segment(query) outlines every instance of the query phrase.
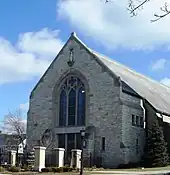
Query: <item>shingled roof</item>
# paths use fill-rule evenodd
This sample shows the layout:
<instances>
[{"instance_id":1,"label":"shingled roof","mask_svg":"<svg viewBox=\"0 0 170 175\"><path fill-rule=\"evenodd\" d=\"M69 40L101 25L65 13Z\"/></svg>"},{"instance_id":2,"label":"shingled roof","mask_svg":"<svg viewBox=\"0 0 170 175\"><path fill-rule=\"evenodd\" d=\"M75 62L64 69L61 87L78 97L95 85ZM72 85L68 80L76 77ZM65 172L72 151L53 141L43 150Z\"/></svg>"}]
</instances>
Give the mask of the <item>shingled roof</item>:
<instances>
[{"instance_id":1,"label":"shingled roof","mask_svg":"<svg viewBox=\"0 0 170 175\"><path fill-rule=\"evenodd\" d=\"M165 114L170 116L170 88L162 84L157 81L153 80L152 79L141 74L107 57L94 51L86 46L75 34L73 34L76 40L77 40L86 47L86 49L104 64L109 70L115 74L125 83L144 99L146 99L157 111L157 112Z\"/></svg>"}]
</instances>

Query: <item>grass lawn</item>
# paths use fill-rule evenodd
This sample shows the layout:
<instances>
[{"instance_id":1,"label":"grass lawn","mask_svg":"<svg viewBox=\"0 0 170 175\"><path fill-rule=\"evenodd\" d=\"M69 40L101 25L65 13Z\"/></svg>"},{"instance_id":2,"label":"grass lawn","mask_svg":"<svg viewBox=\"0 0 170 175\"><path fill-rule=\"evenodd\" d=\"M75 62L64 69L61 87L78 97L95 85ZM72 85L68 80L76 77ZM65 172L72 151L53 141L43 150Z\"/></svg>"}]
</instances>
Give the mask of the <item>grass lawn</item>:
<instances>
[{"instance_id":1,"label":"grass lawn","mask_svg":"<svg viewBox=\"0 0 170 175\"><path fill-rule=\"evenodd\" d=\"M121 171L129 172L132 171L132 172L136 171L137 172L154 171L169 170L170 172L170 166L166 166L166 167L149 168L145 168L143 169L139 168L125 169L98 169L91 171L84 171L83 175L84 173L84 175L99 174L97 175L101 174L105 174L101 172L106 171L106 175L107 175L107 171L111 171L109 172L113 171L114 173ZM22 175L79 175L79 173L70 172L66 173L45 173L29 172L22 172L12 173L8 172L10 173L4 173L7 174Z\"/></svg>"},{"instance_id":2,"label":"grass lawn","mask_svg":"<svg viewBox=\"0 0 170 175\"><path fill-rule=\"evenodd\" d=\"M65 173L43 173L29 172L20 172L18 173L13 173L11 174L18 175L79 175L79 173L71 173L73 172ZM82 174L86 175L90 175L92 173L88 172L85 172Z\"/></svg>"},{"instance_id":3,"label":"grass lawn","mask_svg":"<svg viewBox=\"0 0 170 175\"><path fill-rule=\"evenodd\" d=\"M142 171L140 172L145 171L157 171L166 170L170 170L170 164L169 166L163 167L148 168L143 168L145 169L140 168L136 168L122 169L106 169L103 171Z\"/></svg>"}]
</instances>

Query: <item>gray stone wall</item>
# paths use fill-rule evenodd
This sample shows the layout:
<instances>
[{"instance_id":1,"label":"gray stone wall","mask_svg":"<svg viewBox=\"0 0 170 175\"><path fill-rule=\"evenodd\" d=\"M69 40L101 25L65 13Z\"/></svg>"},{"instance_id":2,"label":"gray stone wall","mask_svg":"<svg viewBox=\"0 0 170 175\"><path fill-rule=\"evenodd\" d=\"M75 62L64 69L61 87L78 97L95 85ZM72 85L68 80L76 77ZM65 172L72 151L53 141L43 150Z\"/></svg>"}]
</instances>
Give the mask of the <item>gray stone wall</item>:
<instances>
[{"instance_id":1,"label":"gray stone wall","mask_svg":"<svg viewBox=\"0 0 170 175\"><path fill-rule=\"evenodd\" d=\"M90 143L90 150L94 148L93 152L94 158L102 158L101 165L107 167L114 167L125 162L125 157L129 160L134 159L134 150L131 148L127 151L122 151L121 145L122 141L126 146L134 145L133 141L137 138L137 134L142 133L139 137L143 137L143 132L141 128L134 128L131 124L131 113L142 115L142 110L138 107L139 109L131 107L125 103L128 102L135 106L139 106L139 100L121 93L121 100L120 96L121 89L119 80L110 73L105 66L103 66L91 55L88 52L84 47L75 41L70 41L59 54L57 58L50 67L45 75L42 77L40 82L31 95L30 100L30 106L28 114L27 129L27 142L31 147L35 146L37 140L40 140L43 133L47 128L52 129L54 136L61 132L68 133L76 131L76 132L80 132L81 128L72 127L68 128L57 128L58 110L58 89L62 80L67 74L72 73L80 77L85 84L87 97L86 112L86 127L90 126L94 126L95 130L95 133ZM69 48L74 48L75 60L74 64L71 69L67 63L69 54ZM102 137L105 137L105 151L102 150ZM129 151L131 155L124 156L124 152L126 155ZM56 147L57 143L54 139L53 143Z\"/></svg>"},{"instance_id":2,"label":"gray stone wall","mask_svg":"<svg viewBox=\"0 0 170 175\"><path fill-rule=\"evenodd\" d=\"M121 92L122 108L122 154L124 157L124 163L135 162L139 162L141 159L142 154L143 156L143 150L145 142L145 132L144 127L133 125L132 120L132 115L145 118L145 112L141 105L141 99L137 97Z\"/></svg>"}]
</instances>

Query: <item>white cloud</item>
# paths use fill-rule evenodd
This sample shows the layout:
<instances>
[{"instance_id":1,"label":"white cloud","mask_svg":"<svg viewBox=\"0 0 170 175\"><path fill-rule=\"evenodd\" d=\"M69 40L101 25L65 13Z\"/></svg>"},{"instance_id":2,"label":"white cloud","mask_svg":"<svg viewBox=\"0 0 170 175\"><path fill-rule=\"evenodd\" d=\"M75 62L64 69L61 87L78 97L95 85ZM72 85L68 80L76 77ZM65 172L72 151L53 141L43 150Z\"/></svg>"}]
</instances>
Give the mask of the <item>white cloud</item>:
<instances>
[{"instance_id":1,"label":"white cloud","mask_svg":"<svg viewBox=\"0 0 170 175\"><path fill-rule=\"evenodd\" d=\"M21 111L27 112L29 108L29 103L27 102L28 103L20 104L19 109L20 107Z\"/></svg>"},{"instance_id":2,"label":"white cloud","mask_svg":"<svg viewBox=\"0 0 170 175\"><path fill-rule=\"evenodd\" d=\"M161 70L165 68L167 61L164 59L158 59L160 60L156 60L156 61L152 66L152 70L156 71L157 70Z\"/></svg>"},{"instance_id":3,"label":"white cloud","mask_svg":"<svg viewBox=\"0 0 170 175\"><path fill-rule=\"evenodd\" d=\"M22 120L22 121L25 126L26 129L27 123L27 119L26 119Z\"/></svg>"},{"instance_id":4,"label":"white cloud","mask_svg":"<svg viewBox=\"0 0 170 175\"><path fill-rule=\"evenodd\" d=\"M27 102L19 105L19 109L21 110L22 120L22 122L26 129L27 123L27 114L29 107L29 102Z\"/></svg>"},{"instance_id":5,"label":"white cloud","mask_svg":"<svg viewBox=\"0 0 170 175\"><path fill-rule=\"evenodd\" d=\"M154 18L153 14L156 12L160 12L160 8L164 3L164 1L157 0L153 1L149 1L144 7L144 9L139 12L138 16L131 18L127 10L128 0L120 0L122 1L115 0L110 3L104 3L104 0L93 0L79 1L75 0L63 1L60 0L57 6L57 14L59 19L65 19L69 21L72 25L84 35L92 37L97 42L103 45L108 48L113 48L122 47L128 49L153 49L158 46L163 46L168 48L170 44L170 24L169 22L170 16L163 19L155 23L151 23L150 20Z\"/></svg>"},{"instance_id":6,"label":"white cloud","mask_svg":"<svg viewBox=\"0 0 170 175\"><path fill-rule=\"evenodd\" d=\"M166 77L164 78L160 81L160 82L165 85L170 87L170 78Z\"/></svg>"},{"instance_id":7,"label":"white cloud","mask_svg":"<svg viewBox=\"0 0 170 175\"><path fill-rule=\"evenodd\" d=\"M19 37L19 40L17 44L19 49L24 52L29 52L40 55L41 56L54 57L63 44L63 42L59 39L57 39L59 32L59 30L55 30L53 31L46 28L40 31L35 33L36 32L30 32L23 34L22 33Z\"/></svg>"},{"instance_id":8,"label":"white cloud","mask_svg":"<svg viewBox=\"0 0 170 175\"><path fill-rule=\"evenodd\" d=\"M61 40L58 36L59 31L57 30L52 31L46 28L36 32L32 32L24 33L20 35L18 41L13 45L7 40L1 37L0 38L0 84L22 81L28 80L38 76L38 77L42 75L49 65L52 59L56 56L58 52L61 48L63 44Z\"/></svg>"}]
</instances>

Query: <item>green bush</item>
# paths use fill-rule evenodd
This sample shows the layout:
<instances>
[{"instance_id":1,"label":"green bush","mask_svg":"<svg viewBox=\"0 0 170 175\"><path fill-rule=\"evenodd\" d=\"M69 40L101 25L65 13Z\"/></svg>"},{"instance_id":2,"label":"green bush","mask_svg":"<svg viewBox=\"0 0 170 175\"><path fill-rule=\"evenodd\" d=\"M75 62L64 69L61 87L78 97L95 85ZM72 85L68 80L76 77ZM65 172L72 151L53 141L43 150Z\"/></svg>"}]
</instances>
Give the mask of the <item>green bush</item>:
<instances>
[{"instance_id":1,"label":"green bush","mask_svg":"<svg viewBox=\"0 0 170 175\"><path fill-rule=\"evenodd\" d=\"M21 168L19 167L13 166L9 168L8 171L13 172L20 172L21 170Z\"/></svg>"},{"instance_id":2,"label":"green bush","mask_svg":"<svg viewBox=\"0 0 170 175\"><path fill-rule=\"evenodd\" d=\"M42 167L41 172L49 172L49 169L47 168L43 168Z\"/></svg>"},{"instance_id":3,"label":"green bush","mask_svg":"<svg viewBox=\"0 0 170 175\"><path fill-rule=\"evenodd\" d=\"M52 172L57 173L55 172L59 173L62 172L62 168L58 167L52 167Z\"/></svg>"},{"instance_id":4,"label":"green bush","mask_svg":"<svg viewBox=\"0 0 170 175\"><path fill-rule=\"evenodd\" d=\"M5 171L5 167L4 169L1 165L0 168L0 172L4 172Z\"/></svg>"},{"instance_id":5,"label":"green bush","mask_svg":"<svg viewBox=\"0 0 170 175\"><path fill-rule=\"evenodd\" d=\"M22 168L22 169L24 172L29 171L33 171L33 167L31 166L24 165Z\"/></svg>"},{"instance_id":6,"label":"green bush","mask_svg":"<svg viewBox=\"0 0 170 175\"><path fill-rule=\"evenodd\" d=\"M3 168L7 170L9 170L10 167L11 169L11 165L2 165Z\"/></svg>"},{"instance_id":7,"label":"green bush","mask_svg":"<svg viewBox=\"0 0 170 175\"><path fill-rule=\"evenodd\" d=\"M66 172L72 172L73 170L73 168L65 166L63 167L52 167L52 171L47 171L50 172L55 172L59 173Z\"/></svg>"},{"instance_id":8,"label":"green bush","mask_svg":"<svg viewBox=\"0 0 170 175\"><path fill-rule=\"evenodd\" d=\"M73 171L73 168L65 166L66 167L62 167L64 173L65 172L69 172Z\"/></svg>"},{"instance_id":9,"label":"green bush","mask_svg":"<svg viewBox=\"0 0 170 175\"><path fill-rule=\"evenodd\" d=\"M49 172L49 169L47 168L43 168L42 167L41 172Z\"/></svg>"},{"instance_id":10,"label":"green bush","mask_svg":"<svg viewBox=\"0 0 170 175\"><path fill-rule=\"evenodd\" d=\"M73 168L65 166L63 167L49 167L43 168L42 167L41 172L54 172L58 173L67 172L72 172L73 170Z\"/></svg>"},{"instance_id":11,"label":"green bush","mask_svg":"<svg viewBox=\"0 0 170 175\"><path fill-rule=\"evenodd\" d=\"M45 167L47 168L43 168L42 167L41 172L54 172L51 170L54 170L50 167Z\"/></svg>"},{"instance_id":12,"label":"green bush","mask_svg":"<svg viewBox=\"0 0 170 175\"><path fill-rule=\"evenodd\" d=\"M145 146L145 156L144 154L145 167L163 167L168 165L169 158L167 148L168 147L166 142L165 141L165 140L162 127L159 125L158 121L154 121L151 127L151 128L148 129L148 135L147 142Z\"/></svg>"}]
</instances>

